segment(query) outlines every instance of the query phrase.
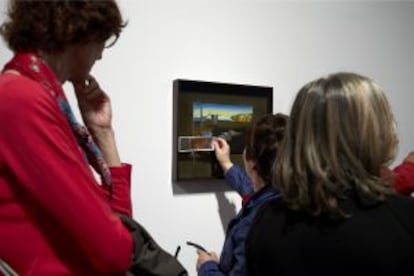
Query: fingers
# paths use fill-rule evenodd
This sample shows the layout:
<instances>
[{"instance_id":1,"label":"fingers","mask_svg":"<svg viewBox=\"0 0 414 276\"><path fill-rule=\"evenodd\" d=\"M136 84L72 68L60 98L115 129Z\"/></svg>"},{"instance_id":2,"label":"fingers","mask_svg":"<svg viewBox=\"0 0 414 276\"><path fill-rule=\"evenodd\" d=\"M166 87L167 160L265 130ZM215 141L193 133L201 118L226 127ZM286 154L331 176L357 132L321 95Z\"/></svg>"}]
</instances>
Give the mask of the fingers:
<instances>
[{"instance_id":1,"label":"fingers","mask_svg":"<svg viewBox=\"0 0 414 276\"><path fill-rule=\"evenodd\" d=\"M221 137L216 137L215 141L217 141L217 142L220 146L221 147L225 146L227 144L226 140Z\"/></svg>"},{"instance_id":2,"label":"fingers","mask_svg":"<svg viewBox=\"0 0 414 276\"><path fill-rule=\"evenodd\" d=\"M207 253L199 249L197 249L196 252L198 255L206 254Z\"/></svg>"},{"instance_id":3,"label":"fingers","mask_svg":"<svg viewBox=\"0 0 414 276\"><path fill-rule=\"evenodd\" d=\"M82 81L73 81L72 83L76 94L78 94L82 92L83 92L84 89L89 85L89 81L88 80L84 80Z\"/></svg>"},{"instance_id":4,"label":"fingers","mask_svg":"<svg viewBox=\"0 0 414 276\"><path fill-rule=\"evenodd\" d=\"M206 253L206 252L199 249L197 249L196 252L198 255L197 261L196 265L197 269L198 270L202 264L209 260L210 258L209 254Z\"/></svg>"},{"instance_id":5,"label":"fingers","mask_svg":"<svg viewBox=\"0 0 414 276\"><path fill-rule=\"evenodd\" d=\"M199 258L204 258L211 259L209 258L213 255L210 254L216 254L213 252L208 252L198 249L196 251L197 255L198 253Z\"/></svg>"},{"instance_id":6,"label":"fingers","mask_svg":"<svg viewBox=\"0 0 414 276\"><path fill-rule=\"evenodd\" d=\"M212 144L213 149L215 150L220 148L220 146L217 140L215 139L213 139Z\"/></svg>"},{"instance_id":7,"label":"fingers","mask_svg":"<svg viewBox=\"0 0 414 276\"><path fill-rule=\"evenodd\" d=\"M217 254L216 253L212 251L213 252L208 252L198 249L197 248L196 252L199 256L200 257L206 257L210 259L211 258L217 258Z\"/></svg>"},{"instance_id":8,"label":"fingers","mask_svg":"<svg viewBox=\"0 0 414 276\"><path fill-rule=\"evenodd\" d=\"M214 149L222 150L226 150L229 146L226 140L220 137L216 137L213 141L213 145Z\"/></svg>"},{"instance_id":9,"label":"fingers","mask_svg":"<svg viewBox=\"0 0 414 276\"><path fill-rule=\"evenodd\" d=\"M220 262L219 261L219 260L216 253L214 252L206 252L199 249L196 250L198 251L196 251L198 255L197 263L196 264L197 270L199 269L201 265L208 261Z\"/></svg>"},{"instance_id":10,"label":"fingers","mask_svg":"<svg viewBox=\"0 0 414 276\"><path fill-rule=\"evenodd\" d=\"M213 252L206 252L199 249L197 249L198 259L201 262L210 261L208 260L218 261L218 257L216 253L212 251Z\"/></svg>"},{"instance_id":11,"label":"fingers","mask_svg":"<svg viewBox=\"0 0 414 276\"><path fill-rule=\"evenodd\" d=\"M100 87L98 83L93 76L90 75L87 79L82 82L74 82L73 84L76 95L81 101L88 101L93 102L97 100L98 99L104 99L107 97Z\"/></svg>"},{"instance_id":12,"label":"fingers","mask_svg":"<svg viewBox=\"0 0 414 276\"><path fill-rule=\"evenodd\" d=\"M87 92L93 90L99 89L99 85L98 83L93 76L89 75L88 78L82 81L73 82L73 85L76 93L80 93L82 94Z\"/></svg>"}]
</instances>

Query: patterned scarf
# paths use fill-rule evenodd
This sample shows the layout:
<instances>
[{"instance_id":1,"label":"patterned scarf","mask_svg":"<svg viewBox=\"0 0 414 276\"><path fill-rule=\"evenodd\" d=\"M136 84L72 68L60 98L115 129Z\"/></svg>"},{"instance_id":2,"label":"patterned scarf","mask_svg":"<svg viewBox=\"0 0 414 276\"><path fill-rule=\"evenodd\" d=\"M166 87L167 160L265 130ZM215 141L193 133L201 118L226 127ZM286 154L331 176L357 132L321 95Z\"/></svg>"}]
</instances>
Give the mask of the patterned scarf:
<instances>
[{"instance_id":1,"label":"patterned scarf","mask_svg":"<svg viewBox=\"0 0 414 276\"><path fill-rule=\"evenodd\" d=\"M37 55L33 53L17 53L10 62L5 65L3 72L7 70L15 70L23 75L32 79L40 83L44 88L57 102L61 110L64 114L68 121L76 138L78 143L83 150L89 163L102 178L103 184L107 185L112 188L112 181L110 171L101 151L93 139L87 128L79 123L77 121L67 100L63 90L62 85L54 73L44 61Z\"/></svg>"}]
</instances>

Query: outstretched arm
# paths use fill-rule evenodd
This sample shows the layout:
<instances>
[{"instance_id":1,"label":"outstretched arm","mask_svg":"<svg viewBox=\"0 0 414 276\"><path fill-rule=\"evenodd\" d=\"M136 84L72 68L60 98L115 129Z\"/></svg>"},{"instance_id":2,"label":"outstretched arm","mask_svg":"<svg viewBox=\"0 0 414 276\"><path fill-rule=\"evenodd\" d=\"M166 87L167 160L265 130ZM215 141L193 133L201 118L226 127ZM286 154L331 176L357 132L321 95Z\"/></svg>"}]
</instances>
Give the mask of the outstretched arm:
<instances>
[{"instance_id":1,"label":"outstretched arm","mask_svg":"<svg viewBox=\"0 0 414 276\"><path fill-rule=\"evenodd\" d=\"M215 151L216 157L225 174L226 183L230 185L232 189L236 191L243 197L253 194L253 188L250 177L249 177L244 169L237 165L233 164L230 158L230 154L231 150L229 145L225 139L218 137L213 142L213 146Z\"/></svg>"}]
</instances>

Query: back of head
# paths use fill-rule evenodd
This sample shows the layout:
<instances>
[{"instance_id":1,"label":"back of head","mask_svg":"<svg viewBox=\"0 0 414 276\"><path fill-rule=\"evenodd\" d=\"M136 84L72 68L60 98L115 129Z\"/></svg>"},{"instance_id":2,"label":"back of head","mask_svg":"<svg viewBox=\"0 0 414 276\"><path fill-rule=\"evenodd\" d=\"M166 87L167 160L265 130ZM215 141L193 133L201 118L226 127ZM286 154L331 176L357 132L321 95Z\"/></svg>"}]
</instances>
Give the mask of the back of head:
<instances>
[{"instance_id":1,"label":"back of head","mask_svg":"<svg viewBox=\"0 0 414 276\"><path fill-rule=\"evenodd\" d=\"M39 0L10 0L8 15L8 19L1 27L1 33L11 50L16 51L37 51L52 52L64 50L67 46L71 44L93 42L105 42L111 37L117 39L124 25L118 6L114 0L78 0L74 1L70 0L49 1Z\"/></svg>"},{"instance_id":2,"label":"back of head","mask_svg":"<svg viewBox=\"0 0 414 276\"><path fill-rule=\"evenodd\" d=\"M286 132L286 136L275 164L275 182L290 207L316 214L327 213L342 214L338 205L340 198L344 198L349 192L364 196L375 202L384 200L387 194L392 193L392 189L385 179L381 179L380 174L381 168L394 158L397 142L393 116L388 102L381 87L374 81L363 76L352 73L337 73L311 82L302 87L297 95L292 108L290 119Z\"/></svg>"},{"instance_id":3,"label":"back of head","mask_svg":"<svg viewBox=\"0 0 414 276\"><path fill-rule=\"evenodd\" d=\"M283 138L286 125L287 124L288 116L279 113L274 115L272 114L265 115L255 120L247 130L245 153L246 159L256 161L255 169L266 185L271 183L271 175L272 165L276 156L279 145Z\"/></svg>"}]
</instances>

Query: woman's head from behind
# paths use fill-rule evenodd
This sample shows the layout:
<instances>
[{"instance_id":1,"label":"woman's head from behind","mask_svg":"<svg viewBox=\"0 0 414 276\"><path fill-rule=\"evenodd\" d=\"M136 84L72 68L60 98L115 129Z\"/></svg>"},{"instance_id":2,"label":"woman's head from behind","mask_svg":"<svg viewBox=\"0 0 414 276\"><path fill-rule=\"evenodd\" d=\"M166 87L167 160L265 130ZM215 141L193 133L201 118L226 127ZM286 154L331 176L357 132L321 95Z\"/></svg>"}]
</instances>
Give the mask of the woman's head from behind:
<instances>
[{"instance_id":1,"label":"woman's head from behind","mask_svg":"<svg viewBox=\"0 0 414 276\"><path fill-rule=\"evenodd\" d=\"M282 192L286 201L295 209L305 210L317 214L326 212L340 213L338 206L338 200L344 196L347 191L353 191L367 196L372 199L383 200L387 194L391 193L391 188L380 176L381 168L394 158L397 141L393 116L388 102L381 87L372 80L363 76L351 73L337 73L316 80L307 84L301 88L295 100L293 105L284 143L275 163L275 182Z\"/></svg>"},{"instance_id":2,"label":"woman's head from behind","mask_svg":"<svg viewBox=\"0 0 414 276\"><path fill-rule=\"evenodd\" d=\"M280 142L282 141L288 117L285 115L279 113L274 115L272 114L265 115L255 120L247 130L246 137L246 144L244 152L244 161L246 169L254 182L259 182L254 184L256 190L260 189L263 185L267 185L271 183L271 174L272 166L278 150Z\"/></svg>"}]
</instances>

